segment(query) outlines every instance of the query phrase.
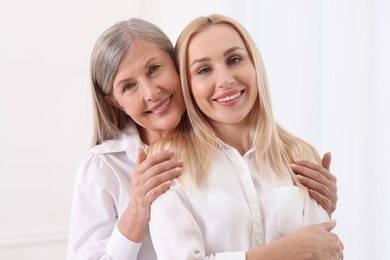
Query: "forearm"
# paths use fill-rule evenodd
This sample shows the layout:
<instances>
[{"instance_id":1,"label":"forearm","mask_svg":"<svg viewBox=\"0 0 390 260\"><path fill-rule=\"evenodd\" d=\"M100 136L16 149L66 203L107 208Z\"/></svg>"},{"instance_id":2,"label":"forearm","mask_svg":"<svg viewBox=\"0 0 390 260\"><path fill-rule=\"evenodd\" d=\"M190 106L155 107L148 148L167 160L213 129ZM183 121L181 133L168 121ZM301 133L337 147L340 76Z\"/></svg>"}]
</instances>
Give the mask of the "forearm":
<instances>
[{"instance_id":1,"label":"forearm","mask_svg":"<svg viewBox=\"0 0 390 260\"><path fill-rule=\"evenodd\" d=\"M297 244L295 240L288 236L274 241L269 244L265 245L261 247L253 248L246 252L246 260L259 260L257 259L266 260L284 259L295 260L309 259L309 253L304 251Z\"/></svg>"},{"instance_id":2,"label":"forearm","mask_svg":"<svg viewBox=\"0 0 390 260\"><path fill-rule=\"evenodd\" d=\"M135 242L139 243L143 241L145 233L149 218L149 208L144 209L136 205L132 200L129 205L120 219L118 224L118 228L121 233L128 239Z\"/></svg>"}]
</instances>

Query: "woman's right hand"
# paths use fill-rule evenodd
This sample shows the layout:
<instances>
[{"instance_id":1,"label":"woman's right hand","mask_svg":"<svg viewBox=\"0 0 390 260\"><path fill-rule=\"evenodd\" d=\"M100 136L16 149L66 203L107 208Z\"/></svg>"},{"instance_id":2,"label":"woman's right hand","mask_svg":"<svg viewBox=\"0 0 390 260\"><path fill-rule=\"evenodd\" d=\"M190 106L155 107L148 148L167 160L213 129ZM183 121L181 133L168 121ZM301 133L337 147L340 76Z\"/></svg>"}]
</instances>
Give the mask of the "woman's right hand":
<instances>
[{"instance_id":1,"label":"woman's right hand","mask_svg":"<svg viewBox=\"0 0 390 260\"><path fill-rule=\"evenodd\" d=\"M298 243L298 248L300 248L302 255L307 257L296 259L302 259L331 260L335 259L339 260L344 258L343 252L344 246L342 242L336 234L330 231L335 227L336 223L335 221L314 225L309 226L291 235L296 237L294 238Z\"/></svg>"},{"instance_id":2,"label":"woman's right hand","mask_svg":"<svg viewBox=\"0 0 390 260\"><path fill-rule=\"evenodd\" d=\"M174 152L170 150L165 150L147 158L144 150L139 148L136 164L131 175L131 195L129 203L123 215L119 221L118 227L121 233L129 239L135 242L139 242L143 241L146 225L149 219L150 213L150 206L153 201L170 187L171 180L181 174L183 163L182 161L173 158Z\"/></svg>"},{"instance_id":3,"label":"woman's right hand","mask_svg":"<svg viewBox=\"0 0 390 260\"><path fill-rule=\"evenodd\" d=\"M336 223L335 221L309 226L297 232L285 236L266 245L246 251L247 260L258 259L285 259L298 260L302 259L311 260L337 260L344 259L343 251L344 246L336 234L330 231L335 227Z\"/></svg>"}]
</instances>

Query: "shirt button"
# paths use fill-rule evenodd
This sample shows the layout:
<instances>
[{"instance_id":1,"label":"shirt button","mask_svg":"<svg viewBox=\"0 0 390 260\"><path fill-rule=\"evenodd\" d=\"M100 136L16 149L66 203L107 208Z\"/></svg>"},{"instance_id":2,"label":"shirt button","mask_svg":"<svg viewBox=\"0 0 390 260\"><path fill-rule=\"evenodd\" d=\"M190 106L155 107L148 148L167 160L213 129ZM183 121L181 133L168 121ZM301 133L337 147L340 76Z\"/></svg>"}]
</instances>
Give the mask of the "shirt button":
<instances>
[{"instance_id":1,"label":"shirt button","mask_svg":"<svg viewBox=\"0 0 390 260\"><path fill-rule=\"evenodd\" d=\"M246 169L244 168L240 168L239 171L241 173L245 173L246 171Z\"/></svg>"},{"instance_id":2,"label":"shirt button","mask_svg":"<svg viewBox=\"0 0 390 260\"><path fill-rule=\"evenodd\" d=\"M258 243L260 243L261 239L261 237L257 235L255 238L255 241Z\"/></svg>"},{"instance_id":3,"label":"shirt button","mask_svg":"<svg viewBox=\"0 0 390 260\"><path fill-rule=\"evenodd\" d=\"M256 205L257 201L255 198L250 198L249 200L250 204L254 205L255 203Z\"/></svg>"}]
</instances>

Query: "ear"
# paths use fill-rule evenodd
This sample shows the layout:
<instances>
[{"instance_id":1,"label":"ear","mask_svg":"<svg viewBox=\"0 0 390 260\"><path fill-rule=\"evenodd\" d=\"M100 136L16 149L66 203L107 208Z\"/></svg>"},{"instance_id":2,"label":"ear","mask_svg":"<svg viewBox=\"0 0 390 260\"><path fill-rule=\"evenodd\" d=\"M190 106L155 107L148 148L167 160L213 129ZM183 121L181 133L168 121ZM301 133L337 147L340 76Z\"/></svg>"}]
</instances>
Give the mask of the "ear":
<instances>
[{"instance_id":1,"label":"ear","mask_svg":"<svg viewBox=\"0 0 390 260\"><path fill-rule=\"evenodd\" d=\"M123 110L123 106L122 108L115 99L110 96L106 95L105 94L104 98L107 103L121 110Z\"/></svg>"}]
</instances>

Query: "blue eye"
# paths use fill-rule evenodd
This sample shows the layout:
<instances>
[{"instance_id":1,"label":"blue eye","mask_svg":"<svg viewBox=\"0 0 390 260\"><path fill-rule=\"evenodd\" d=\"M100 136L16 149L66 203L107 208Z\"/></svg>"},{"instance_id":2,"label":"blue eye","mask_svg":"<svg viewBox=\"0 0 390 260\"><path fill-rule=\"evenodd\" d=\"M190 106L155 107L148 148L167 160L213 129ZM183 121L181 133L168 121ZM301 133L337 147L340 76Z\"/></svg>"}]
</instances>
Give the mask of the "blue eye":
<instances>
[{"instance_id":1,"label":"blue eye","mask_svg":"<svg viewBox=\"0 0 390 260\"><path fill-rule=\"evenodd\" d=\"M149 67L149 70L150 74L151 74L159 70L161 66L159 65L153 65Z\"/></svg>"},{"instance_id":2,"label":"blue eye","mask_svg":"<svg viewBox=\"0 0 390 260\"><path fill-rule=\"evenodd\" d=\"M228 59L228 64L234 64L239 63L242 59L242 57L240 56L234 56Z\"/></svg>"},{"instance_id":3,"label":"blue eye","mask_svg":"<svg viewBox=\"0 0 390 260\"><path fill-rule=\"evenodd\" d=\"M204 74L210 71L211 70L208 66L204 66L200 68L199 68L196 73L197 74Z\"/></svg>"},{"instance_id":4,"label":"blue eye","mask_svg":"<svg viewBox=\"0 0 390 260\"><path fill-rule=\"evenodd\" d=\"M123 90L125 92L130 91L133 87L134 89L135 84L129 83L128 83L124 85Z\"/></svg>"}]
</instances>

